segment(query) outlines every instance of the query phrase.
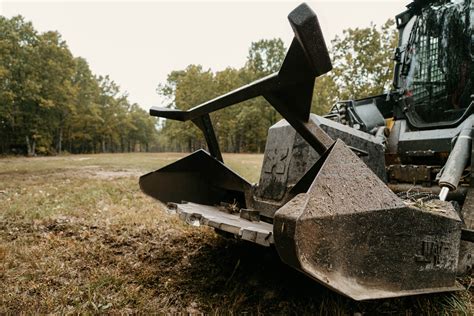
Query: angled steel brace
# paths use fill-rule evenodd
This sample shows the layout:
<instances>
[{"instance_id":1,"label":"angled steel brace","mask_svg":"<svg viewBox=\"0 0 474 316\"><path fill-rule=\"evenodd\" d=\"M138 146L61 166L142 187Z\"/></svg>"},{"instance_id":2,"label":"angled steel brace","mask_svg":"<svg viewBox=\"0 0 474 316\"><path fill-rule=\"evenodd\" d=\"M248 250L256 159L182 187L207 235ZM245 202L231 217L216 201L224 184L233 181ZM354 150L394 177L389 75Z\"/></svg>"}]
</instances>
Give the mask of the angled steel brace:
<instances>
[{"instance_id":1,"label":"angled steel brace","mask_svg":"<svg viewBox=\"0 0 474 316\"><path fill-rule=\"evenodd\" d=\"M185 111L174 109L155 107L150 108L150 115L181 121L193 121L204 133L210 153L214 158L223 161L214 131L209 117L209 113L258 96L263 96L301 135L319 154L323 154L328 147L325 134L322 130L318 132L310 130L306 125L309 119L312 98L315 78L331 70L332 65L316 15L306 4L302 4L289 14L288 18L295 35L289 50L279 71L266 77Z\"/></svg>"}]
</instances>

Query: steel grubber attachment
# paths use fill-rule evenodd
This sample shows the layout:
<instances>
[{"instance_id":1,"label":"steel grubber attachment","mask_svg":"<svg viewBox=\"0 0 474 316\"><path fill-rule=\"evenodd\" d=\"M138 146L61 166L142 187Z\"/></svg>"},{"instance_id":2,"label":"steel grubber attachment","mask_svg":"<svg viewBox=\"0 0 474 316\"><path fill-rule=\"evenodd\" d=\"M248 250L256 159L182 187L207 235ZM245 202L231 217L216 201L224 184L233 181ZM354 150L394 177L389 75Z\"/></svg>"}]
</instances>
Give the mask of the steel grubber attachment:
<instances>
[{"instance_id":1,"label":"steel grubber attachment","mask_svg":"<svg viewBox=\"0 0 474 316\"><path fill-rule=\"evenodd\" d=\"M150 115L181 121L193 121L205 135L209 152L199 150L184 158L140 178L140 188L147 194L168 205L176 211L181 219L193 225L205 225L266 247L273 245L284 262L331 289L356 300L363 300L456 290L461 288L456 282L461 235L471 236L472 231L464 227L459 214L448 201L432 200L429 207L403 201L387 186L386 157L386 152L392 154L392 140L385 141L385 116L390 115L383 97L347 102L339 106L346 106L360 129L338 122L339 112L325 118L310 113L315 78L331 70L332 66L316 14L305 4L301 4L287 16L295 35L280 70L276 73L185 111L175 109L152 107ZM252 185L224 164L209 113L258 96L262 96L285 118L269 129L259 183ZM398 137L404 130L398 127L397 133L389 134Z\"/></svg>"}]
</instances>

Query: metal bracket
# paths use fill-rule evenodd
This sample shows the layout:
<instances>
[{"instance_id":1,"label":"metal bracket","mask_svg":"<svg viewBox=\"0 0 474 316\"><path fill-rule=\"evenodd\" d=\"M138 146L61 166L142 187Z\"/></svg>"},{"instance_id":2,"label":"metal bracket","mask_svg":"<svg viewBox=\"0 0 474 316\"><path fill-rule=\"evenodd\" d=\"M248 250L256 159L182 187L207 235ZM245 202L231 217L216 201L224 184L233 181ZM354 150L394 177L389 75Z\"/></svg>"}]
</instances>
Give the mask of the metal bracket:
<instances>
[{"instance_id":1,"label":"metal bracket","mask_svg":"<svg viewBox=\"0 0 474 316\"><path fill-rule=\"evenodd\" d=\"M194 119L192 121L203 133L205 137L208 147L210 154L219 161L223 162L222 155L219 146L212 124L209 114L205 114Z\"/></svg>"}]
</instances>

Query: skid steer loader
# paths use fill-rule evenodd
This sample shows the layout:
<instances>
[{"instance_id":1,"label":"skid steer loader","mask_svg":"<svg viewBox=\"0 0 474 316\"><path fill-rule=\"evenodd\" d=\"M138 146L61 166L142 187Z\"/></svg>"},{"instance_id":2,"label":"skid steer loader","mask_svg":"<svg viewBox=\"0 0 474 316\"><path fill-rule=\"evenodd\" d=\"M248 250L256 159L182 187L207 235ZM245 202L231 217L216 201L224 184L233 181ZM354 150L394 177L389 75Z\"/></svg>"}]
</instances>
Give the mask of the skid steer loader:
<instances>
[{"instance_id":1,"label":"skid steer loader","mask_svg":"<svg viewBox=\"0 0 474 316\"><path fill-rule=\"evenodd\" d=\"M188 110L152 107L149 114L168 119L193 122L204 134L209 150L199 150L180 160L139 178L141 190L174 210L181 219L193 225L207 225L240 239L275 248L284 262L331 289L356 300L374 299L458 290L462 286L456 282L456 274L471 273L474 244L474 177L471 172L474 162L472 151L474 48L474 8L471 1L417 1L408 5L407 10L395 17L400 39L395 54L395 72L392 92L362 99L337 102L326 116L310 114L310 110L315 78L332 70L331 62L316 15L305 3L299 6L287 16L295 36L278 72ZM250 184L224 164L209 113L258 96L262 96L285 118L269 128L259 184Z\"/></svg>"}]
</instances>

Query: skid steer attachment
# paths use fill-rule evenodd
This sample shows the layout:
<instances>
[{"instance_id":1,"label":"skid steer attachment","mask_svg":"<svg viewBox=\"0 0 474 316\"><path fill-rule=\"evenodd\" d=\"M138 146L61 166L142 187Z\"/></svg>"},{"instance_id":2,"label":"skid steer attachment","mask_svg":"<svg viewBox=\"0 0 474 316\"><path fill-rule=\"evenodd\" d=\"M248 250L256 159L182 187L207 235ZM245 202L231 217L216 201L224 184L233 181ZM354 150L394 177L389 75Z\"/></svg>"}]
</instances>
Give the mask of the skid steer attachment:
<instances>
[{"instance_id":1,"label":"skid steer attachment","mask_svg":"<svg viewBox=\"0 0 474 316\"><path fill-rule=\"evenodd\" d=\"M245 240L265 246L273 245L284 262L333 290L357 300L374 299L455 290L459 288L455 280L461 236L461 218L450 203L437 200L430 204L429 209L408 205L386 186L384 139L309 113L315 78L331 70L331 63L316 15L307 5L301 4L288 17L295 36L280 71L274 74L186 111L153 107L150 111L152 115L183 121L191 120L204 132L209 152L199 150L180 160L140 178L140 188L147 194L159 200L178 213L180 218L192 225L207 225ZM260 95L261 95L285 118L269 129L259 184L252 185L225 166L208 113Z\"/></svg>"}]
</instances>

